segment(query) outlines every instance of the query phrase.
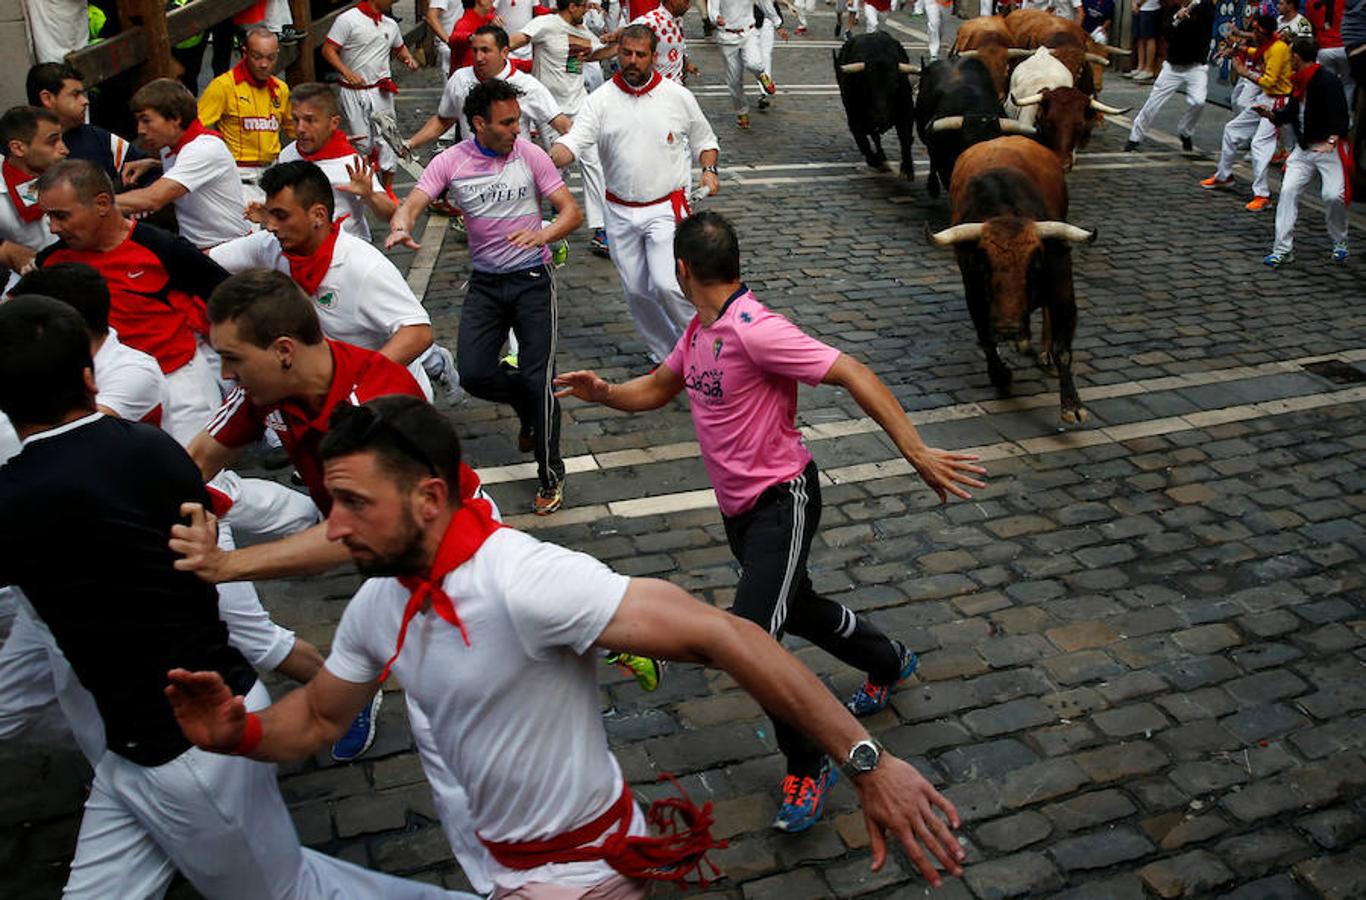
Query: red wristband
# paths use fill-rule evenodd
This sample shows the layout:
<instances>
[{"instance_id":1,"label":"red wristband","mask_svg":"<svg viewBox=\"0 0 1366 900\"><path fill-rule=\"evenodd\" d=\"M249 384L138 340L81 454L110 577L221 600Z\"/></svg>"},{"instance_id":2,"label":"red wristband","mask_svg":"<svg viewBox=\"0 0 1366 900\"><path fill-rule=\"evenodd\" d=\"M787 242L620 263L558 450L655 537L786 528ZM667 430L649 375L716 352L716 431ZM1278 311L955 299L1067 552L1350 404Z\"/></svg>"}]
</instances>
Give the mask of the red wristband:
<instances>
[{"instance_id":1,"label":"red wristband","mask_svg":"<svg viewBox=\"0 0 1366 900\"><path fill-rule=\"evenodd\" d=\"M247 713L243 733L238 743L232 750L232 754L242 756L248 755L255 749L262 739L263 730L260 717L253 713Z\"/></svg>"}]
</instances>

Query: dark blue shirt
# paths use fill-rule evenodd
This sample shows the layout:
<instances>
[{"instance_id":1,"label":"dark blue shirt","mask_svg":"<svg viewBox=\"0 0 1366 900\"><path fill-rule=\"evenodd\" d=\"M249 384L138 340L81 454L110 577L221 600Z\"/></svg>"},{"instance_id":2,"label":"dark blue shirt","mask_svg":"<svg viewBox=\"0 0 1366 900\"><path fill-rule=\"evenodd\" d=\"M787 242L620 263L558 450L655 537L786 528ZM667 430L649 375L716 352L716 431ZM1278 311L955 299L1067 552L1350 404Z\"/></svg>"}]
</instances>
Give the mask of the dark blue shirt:
<instances>
[{"instance_id":1,"label":"dark blue shirt","mask_svg":"<svg viewBox=\"0 0 1366 900\"><path fill-rule=\"evenodd\" d=\"M1088 34L1096 29L1101 24L1106 21L1113 22L1115 11L1115 0L1083 0L1083 6L1084 14L1082 27Z\"/></svg>"}]
</instances>

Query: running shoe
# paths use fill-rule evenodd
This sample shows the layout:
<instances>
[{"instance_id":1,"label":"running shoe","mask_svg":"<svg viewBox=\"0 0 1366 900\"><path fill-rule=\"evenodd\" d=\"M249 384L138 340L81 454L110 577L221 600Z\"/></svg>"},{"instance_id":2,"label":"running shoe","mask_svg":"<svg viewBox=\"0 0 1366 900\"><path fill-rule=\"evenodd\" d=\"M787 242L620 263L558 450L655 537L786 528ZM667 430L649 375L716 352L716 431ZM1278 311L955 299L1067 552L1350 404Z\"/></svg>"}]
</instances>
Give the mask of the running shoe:
<instances>
[{"instance_id":1,"label":"running shoe","mask_svg":"<svg viewBox=\"0 0 1366 900\"><path fill-rule=\"evenodd\" d=\"M1184 152L1193 152L1193 140L1191 135L1180 134L1179 136L1181 147Z\"/></svg>"},{"instance_id":2,"label":"running shoe","mask_svg":"<svg viewBox=\"0 0 1366 900\"><path fill-rule=\"evenodd\" d=\"M770 74L766 72L761 72L758 76L758 80L765 93L769 95L776 95L776 86Z\"/></svg>"},{"instance_id":3,"label":"running shoe","mask_svg":"<svg viewBox=\"0 0 1366 900\"><path fill-rule=\"evenodd\" d=\"M806 26L802 25L797 27L794 32L796 36L802 36L806 35L808 30Z\"/></svg>"},{"instance_id":4,"label":"running shoe","mask_svg":"<svg viewBox=\"0 0 1366 900\"><path fill-rule=\"evenodd\" d=\"M453 355L450 350L433 342L432 353L422 359L427 373L444 391L447 402L451 405L458 405L464 399L464 392L460 385L458 372Z\"/></svg>"},{"instance_id":5,"label":"running shoe","mask_svg":"<svg viewBox=\"0 0 1366 900\"><path fill-rule=\"evenodd\" d=\"M784 778L782 785L783 800L773 824L775 829L789 833L797 833L807 830L819 819L827 792L831 789L838 779L838 774L826 757L819 773L814 777L789 774Z\"/></svg>"},{"instance_id":6,"label":"running shoe","mask_svg":"<svg viewBox=\"0 0 1366 900\"><path fill-rule=\"evenodd\" d=\"M551 245L551 250L552 262L556 269L563 267L566 263L569 255L569 245L567 239L562 238Z\"/></svg>"},{"instance_id":7,"label":"running shoe","mask_svg":"<svg viewBox=\"0 0 1366 900\"><path fill-rule=\"evenodd\" d=\"M743 130L747 130L751 128L750 117L746 114L739 114L736 118L737 127Z\"/></svg>"},{"instance_id":8,"label":"running shoe","mask_svg":"<svg viewBox=\"0 0 1366 900\"><path fill-rule=\"evenodd\" d=\"M518 357L516 353L509 353L503 357L500 361L501 364L513 369L518 369Z\"/></svg>"},{"instance_id":9,"label":"running shoe","mask_svg":"<svg viewBox=\"0 0 1366 900\"><path fill-rule=\"evenodd\" d=\"M1208 190L1221 189L1227 189L1232 187L1234 183L1234 179L1230 177L1226 179L1219 179L1216 174L1200 181L1199 183L1201 187Z\"/></svg>"},{"instance_id":10,"label":"running shoe","mask_svg":"<svg viewBox=\"0 0 1366 900\"><path fill-rule=\"evenodd\" d=\"M1124 148L1124 152L1128 153L1137 150L1140 142L1132 140L1126 140Z\"/></svg>"},{"instance_id":11,"label":"running shoe","mask_svg":"<svg viewBox=\"0 0 1366 900\"><path fill-rule=\"evenodd\" d=\"M1263 263L1267 266L1274 269L1278 269L1294 261L1293 253L1287 251L1283 253L1273 252L1264 257Z\"/></svg>"},{"instance_id":12,"label":"running shoe","mask_svg":"<svg viewBox=\"0 0 1366 900\"><path fill-rule=\"evenodd\" d=\"M563 506L564 490L564 481L561 480L551 487L539 489L533 501L533 513L538 516L547 516L559 510Z\"/></svg>"},{"instance_id":13,"label":"running shoe","mask_svg":"<svg viewBox=\"0 0 1366 900\"><path fill-rule=\"evenodd\" d=\"M382 702L383 690L377 690L369 704L364 707L341 738L331 747L331 756L333 760L344 763L353 761L362 755L371 747L376 734L378 717Z\"/></svg>"},{"instance_id":14,"label":"running shoe","mask_svg":"<svg viewBox=\"0 0 1366 900\"><path fill-rule=\"evenodd\" d=\"M651 658L625 653L610 653L605 658L606 662L633 676L641 690L648 692L653 692L658 688L662 674L663 664Z\"/></svg>"},{"instance_id":15,"label":"running shoe","mask_svg":"<svg viewBox=\"0 0 1366 900\"><path fill-rule=\"evenodd\" d=\"M1348 259L1349 255L1348 247L1346 242L1335 243L1330 255L1331 262L1340 263L1344 262Z\"/></svg>"},{"instance_id":16,"label":"running shoe","mask_svg":"<svg viewBox=\"0 0 1366 900\"><path fill-rule=\"evenodd\" d=\"M599 228L594 230L590 243L590 251L596 255L606 258L610 258L610 251L608 239L603 228Z\"/></svg>"},{"instance_id":17,"label":"running shoe","mask_svg":"<svg viewBox=\"0 0 1366 900\"><path fill-rule=\"evenodd\" d=\"M1259 212L1270 208L1274 205L1272 199L1268 196L1254 196L1252 200L1246 204L1245 209L1252 212Z\"/></svg>"},{"instance_id":18,"label":"running shoe","mask_svg":"<svg viewBox=\"0 0 1366 900\"><path fill-rule=\"evenodd\" d=\"M757 103L757 108L761 111L765 112L769 109L771 102L768 96L766 95L760 97Z\"/></svg>"},{"instance_id":19,"label":"running shoe","mask_svg":"<svg viewBox=\"0 0 1366 900\"><path fill-rule=\"evenodd\" d=\"M1150 72L1140 72L1133 77L1133 81L1136 83L1149 83L1155 80L1155 74Z\"/></svg>"},{"instance_id":20,"label":"running shoe","mask_svg":"<svg viewBox=\"0 0 1366 900\"><path fill-rule=\"evenodd\" d=\"M854 693L846 703L846 706L855 717L865 717L875 714L886 707L889 701L891 688L911 675L918 666L918 656L899 641L892 641L898 649L901 666L896 681L888 685L878 685L866 680L864 685Z\"/></svg>"}]
</instances>

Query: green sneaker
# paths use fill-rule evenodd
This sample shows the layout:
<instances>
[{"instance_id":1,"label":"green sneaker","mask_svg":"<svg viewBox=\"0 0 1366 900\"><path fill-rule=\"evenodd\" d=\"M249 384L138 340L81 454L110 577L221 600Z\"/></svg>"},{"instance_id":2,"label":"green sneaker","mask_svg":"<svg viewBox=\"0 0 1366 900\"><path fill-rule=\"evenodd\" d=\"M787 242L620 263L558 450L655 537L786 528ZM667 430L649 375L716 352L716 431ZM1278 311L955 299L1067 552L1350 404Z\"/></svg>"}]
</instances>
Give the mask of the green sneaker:
<instances>
[{"instance_id":1,"label":"green sneaker","mask_svg":"<svg viewBox=\"0 0 1366 900\"><path fill-rule=\"evenodd\" d=\"M651 658L624 653L611 653L604 658L606 662L617 667L623 671L634 676L638 685L646 692L653 692L658 688L662 672L662 663Z\"/></svg>"}]
</instances>

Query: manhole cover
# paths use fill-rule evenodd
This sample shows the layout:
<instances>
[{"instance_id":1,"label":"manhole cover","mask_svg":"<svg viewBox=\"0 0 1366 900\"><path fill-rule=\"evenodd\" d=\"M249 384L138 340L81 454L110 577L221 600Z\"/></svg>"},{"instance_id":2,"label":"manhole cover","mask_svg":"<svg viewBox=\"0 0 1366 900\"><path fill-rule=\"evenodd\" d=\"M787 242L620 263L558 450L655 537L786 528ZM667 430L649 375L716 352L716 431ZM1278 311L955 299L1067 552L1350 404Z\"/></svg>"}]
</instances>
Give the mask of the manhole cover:
<instances>
[{"instance_id":1,"label":"manhole cover","mask_svg":"<svg viewBox=\"0 0 1366 900\"><path fill-rule=\"evenodd\" d=\"M1305 370L1325 378L1337 384L1353 384L1366 382L1366 372L1340 360L1332 359L1309 364L1302 366Z\"/></svg>"}]
</instances>

